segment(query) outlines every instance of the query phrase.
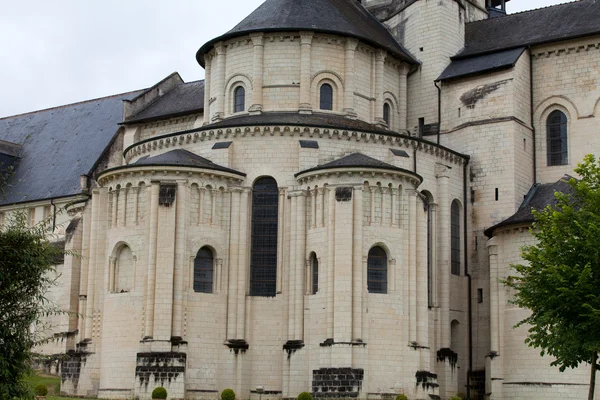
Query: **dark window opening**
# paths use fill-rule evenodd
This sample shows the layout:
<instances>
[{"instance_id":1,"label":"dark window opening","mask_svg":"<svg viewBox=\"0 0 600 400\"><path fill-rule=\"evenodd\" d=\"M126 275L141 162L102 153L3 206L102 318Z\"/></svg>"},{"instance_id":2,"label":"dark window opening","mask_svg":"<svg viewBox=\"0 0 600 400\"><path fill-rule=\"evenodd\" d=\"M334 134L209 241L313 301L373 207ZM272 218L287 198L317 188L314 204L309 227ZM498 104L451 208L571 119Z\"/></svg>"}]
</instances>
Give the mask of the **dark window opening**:
<instances>
[{"instance_id":1,"label":"dark window opening","mask_svg":"<svg viewBox=\"0 0 600 400\"><path fill-rule=\"evenodd\" d=\"M559 110L555 110L548 116L547 123L547 166L564 165L568 164L568 154L567 131L567 118L565 114Z\"/></svg>"},{"instance_id":2,"label":"dark window opening","mask_svg":"<svg viewBox=\"0 0 600 400\"><path fill-rule=\"evenodd\" d=\"M495 188L495 201L498 201L499 199L499 189L497 188Z\"/></svg>"},{"instance_id":3,"label":"dark window opening","mask_svg":"<svg viewBox=\"0 0 600 400\"><path fill-rule=\"evenodd\" d=\"M367 277L368 293L378 293L387 294L387 277L388 273L387 256L386 252L380 247L374 247L368 252L367 273Z\"/></svg>"},{"instance_id":4,"label":"dark window opening","mask_svg":"<svg viewBox=\"0 0 600 400\"><path fill-rule=\"evenodd\" d=\"M418 121L418 133L419 137L422 137L423 135L425 125L424 118L419 118Z\"/></svg>"},{"instance_id":5,"label":"dark window opening","mask_svg":"<svg viewBox=\"0 0 600 400\"><path fill-rule=\"evenodd\" d=\"M213 293L214 260L213 254L211 250L203 246L198 252L194 261L194 275L193 288L195 292L209 293Z\"/></svg>"},{"instance_id":6,"label":"dark window opening","mask_svg":"<svg viewBox=\"0 0 600 400\"><path fill-rule=\"evenodd\" d=\"M311 292L314 296L318 291L318 279L319 273L318 264L318 260L315 254L313 252L311 265L312 267L312 287Z\"/></svg>"},{"instance_id":7,"label":"dark window opening","mask_svg":"<svg viewBox=\"0 0 600 400\"><path fill-rule=\"evenodd\" d=\"M460 275L460 264L461 266L460 257L461 253L460 248L460 207L457 201L453 201L451 208L451 273L454 275Z\"/></svg>"},{"instance_id":8,"label":"dark window opening","mask_svg":"<svg viewBox=\"0 0 600 400\"><path fill-rule=\"evenodd\" d=\"M258 179L253 187L252 200L252 225L250 279L250 296L276 296L277 256L278 214L278 189L276 181L270 177Z\"/></svg>"},{"instance_id":9,"label":"dark window opening","mask_svg":"<svg viewBox=\"0 0 600 400\"><path fill-rule=\"evenodd\" d=\"M161 183L159 191L159 205L168 207L174 203L176 194L177 189L177 185L170 183Z\"/></svg>"},{"instance_id":10,"label":"dark window opening","mask_svg":"<svg viewBox=\"0 0 600 400\"><path fill-rule=\"evenodd\" d=\"M331 85L326 83L326 84L321 85L320 90L320 109L323 110L333 110L333 90Z\"/></svg>"},{"instance_id":11,"label":"dark window opening","mask_svg":"<svg viewBox=\"0 0 600 400\"><path fill-rule=\"evenodd\" d=\"M235 88L234 93L234 111L235 113L239 112L243 112L245 109L245 91L244 87L240 86L239 86Z\"/></svg>"},{"instance_id":12,"label":"dark window opening","mask_svg":"<svg viewBox=\"0 0 600 400\"><path fill-rule=\"evenodd\" d=\"M383 118L386 123L389 128L390 126L390 114L391 112L389 103L384 103L383 110Z\"/></svg>"},{"instance_id":13,"label":"dark window opening","mask_svg":"<svg viewBox=\"0 0 600 400\"><path fill-rule=\"evenodd\" d=\"M482 288L478 288L477 291L477 302L479 303L483 303L483 290Z\"/></svg>"}]
</instances>

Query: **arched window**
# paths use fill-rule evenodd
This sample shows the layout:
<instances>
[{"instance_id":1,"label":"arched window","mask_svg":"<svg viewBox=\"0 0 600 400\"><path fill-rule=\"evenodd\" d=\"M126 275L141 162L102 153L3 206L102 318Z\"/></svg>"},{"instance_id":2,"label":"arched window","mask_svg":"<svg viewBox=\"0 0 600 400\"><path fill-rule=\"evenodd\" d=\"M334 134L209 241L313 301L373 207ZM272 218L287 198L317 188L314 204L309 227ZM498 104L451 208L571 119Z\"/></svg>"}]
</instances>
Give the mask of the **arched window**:
<instances>
[{"instance_id":1,"label":"arched window","mask_svg":"<svg viewBox=\"0 0 600 400\"><path fill-rule=\"evenodd\" d=\"M214 260L212 251L208 247L202 247L198 252L194 261L194 275L193 288L195 292L209 293L213 293Z\"/></svg>"},{"instance_id":2,"label":"arched window","mask_svg":"<svg viewBox=\"0 0 600 400\"><path fill-rule=\"evenodd\" d=\"M311 292L314 296L318 291L318 285L319 271L318 260L315 253L312 253L311 260L311 271L312 285Z\"/></svg>"},{"instance_id":3,"label":"arched window","mask_svg":"<svg viewBox=\"0 0 600 400\"><path fill-rule=\"evenodd\" d=\"M243 86L239 86L235 88L234 93L234 113L241 112L245 111L245 90Z\"/></svg>"},{"instance_id":4,"label":"arched window","mask_svg":"<svg viewBox=\"0 0 600 400\"><path fill-rule=\"evenodd\" d=\"M383 106L383 118L389 129L391 126L390 127L391 120L391 109L390 104L386 102Z\"/></svg>"},{"instance_id":5,"label":"arched window","mask_svg":"<svg viewBox=\"0 0 600 400\"><path fill-rule=\"evenodd\" d=\"M387 254L383 248L376 246L371 249L368 254L367 271L367 275L368 293L387 293Z\"/></svg>"},{"instance_id":6,"label":"arched window","mask_svg":"<svg viewBox=\"0 0 600 400\"><path fill-rule=\"evenodd\" d=\"M547 119L547 166L564 165L568 164L568 154L567 131L567 118L565 114L558 110L551 112Z\"/></svg>"},{"instance_id":7,"label":"arched window","mask_svg":"<svg viewBox=\"0 0 600 400\"><path fill-rule=\"evenodd\" d=\"M320 109L323 110L333 110L333 89L331 85L326 83L320 86Z\"/></svg>"},{"instance_id":8,"label":"arched window","mask_svg":"<svg viewBox=\"0 0 600 400\"><path fill-rule=\"evenodd\" d=\"M451 273L455 275L460 275L460 270L461 263L460 259L461 255L460 222L460 206L457 200L452 202L451 211Z\"/></svg>"},{"instance_id":9,"label":"arched window","mask_svg":"<svg viewBox=\"0 0 600 400\"><path fill-rule=\"evenodd\" d=\"M253 186L252 201L252 226L251 249L250 282L250 296L276 296L277 256L278 214L278 191L277 182L271 177L265 177L257 180Z\"/></svg>"},{"instance_id":10,"label":"arched window","mask_svg":"<svg viewBox=\"0 0 600 400\"><path fill-rule=\"evenodd\" d=\"M133 255L130 248L126 245L123 245L119 251L114 268L115 268L114 275L114 292L119 293L131 291L133 287L134 265Z\"/></svg>"}]
</instances>

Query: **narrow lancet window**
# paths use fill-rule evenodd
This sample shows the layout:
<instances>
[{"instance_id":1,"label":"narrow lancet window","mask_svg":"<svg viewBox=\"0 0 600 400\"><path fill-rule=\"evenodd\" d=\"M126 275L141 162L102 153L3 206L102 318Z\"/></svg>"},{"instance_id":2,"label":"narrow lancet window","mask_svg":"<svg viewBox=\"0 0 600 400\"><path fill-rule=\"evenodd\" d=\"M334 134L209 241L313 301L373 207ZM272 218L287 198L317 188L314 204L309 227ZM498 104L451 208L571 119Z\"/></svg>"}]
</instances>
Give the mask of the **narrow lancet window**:
<instances>
[{"instance_id":1,"label":"narrow lancet window","mask_svg":"<svg viewBox=\"0 0 600 400\"><path fill-rule=\"evenodd\" d=\"M559 110L555 110L548 116L547 123L547 166L564 165L568 164L567 116Z\"/></svg>"},{"instance_id":2,"label":"narrow lancet window","mask_svg":"<svg viewBox=\"0 0 600 400\"><path fill-rule=\"evenodd\" d=\"M244 87L240 86L239 86L235 88L234 93L234 113L241 112L245 111L245 91Z\"/></svg>"},{"instance_id":3,"label":"narrow lancet window","mask_svg":"<svg viewBox=\"0 0 600 400\"><path fill-rule=\"evenodd\" d=\"M212 251L206 247L202 247L198 252L194 261L194 281L193 283L195 292L212 293L213 291L214 263L214 259Z\"/></svg>"},{"instance_id":4,"label":"narrow lancet window","mask_svg":"<svg viewBox=\"0 0 600 400\"><path fill-rule=\"evenodd\" d=\"M388 265L387 254L383 248L376 246L371 249L368 254L367 271L367 275L368 293L380 293L384 294L387 293L388 269Z\"/></svg>"},{"instance_id":5,"label":"narrow lancet window","mask_svg":"<svg viewBox=\"0 0 600 400\"><path fill-rule=\"evenodd\" d=\"M323 110L333 110L333 89L331 85L326 83L320 86L320 109Z\"/></svg>"}]
</instances>

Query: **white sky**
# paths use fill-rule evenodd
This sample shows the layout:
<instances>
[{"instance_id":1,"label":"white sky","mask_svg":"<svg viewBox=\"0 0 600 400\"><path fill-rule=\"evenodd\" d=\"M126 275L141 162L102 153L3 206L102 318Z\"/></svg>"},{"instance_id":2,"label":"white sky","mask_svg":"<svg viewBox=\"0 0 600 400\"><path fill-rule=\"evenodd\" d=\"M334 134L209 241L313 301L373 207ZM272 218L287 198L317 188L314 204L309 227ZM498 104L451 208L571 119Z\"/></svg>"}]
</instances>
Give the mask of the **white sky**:
<instances>
[{"instance_id":1,"label":"white sky","mask_svg":"<svg viewBox=\"0 0 600 400\"><path fill-rule=\"evenodd\" d=\"M195 54L199 47L207 41L228 31L261 4L263 0L121 0L45 0L9 1L5 0L0 15L0 75L2 79L0 90L0 117L12 115L149 87L176 70L186 82L204 78L204 71L195 61ZM509 13L561 3L566 0L513 0L506 6Z\"/></svg>"}]
</instances>

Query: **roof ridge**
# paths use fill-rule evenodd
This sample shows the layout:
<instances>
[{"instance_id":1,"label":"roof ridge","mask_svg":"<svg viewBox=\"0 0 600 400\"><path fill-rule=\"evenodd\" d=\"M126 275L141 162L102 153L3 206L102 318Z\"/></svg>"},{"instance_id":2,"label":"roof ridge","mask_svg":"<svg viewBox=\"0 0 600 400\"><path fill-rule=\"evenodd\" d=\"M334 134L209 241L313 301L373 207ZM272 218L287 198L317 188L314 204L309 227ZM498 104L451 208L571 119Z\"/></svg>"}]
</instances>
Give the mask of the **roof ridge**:
<instances>
[{"instance_id":1,"label":"roof ridge","mask_svg":"<svg viewBox=\"0 0 600 400\"><path fill-rule=\"evenodd\" d=\"M126 95L135 93L140 91L144 91L147 89L139 89L117 94L90 99L61 105L52 107L45 108L28 112L2 117L0 117L0 121L22 116L31 115L52 110L61 109L74 106L94 102L100 100L104 100L112 98L120 97Z\"/></svg>"},{"instance_id":2,"label":"roof ridge","mask_svg":"<svg viewBox=\"0 0 600 400\"><path fill-rule=\"evenodd\" d=\"M528 10L525 10L513 13L508 14L494 18L490 18L473 21L467 22L465 25L475 24L495 20L508 18L513 16L517 16L529 13L547 9L555 7L559 7L572 4L579 3L586 0L572 0L557 4L540 7Z\"/></svg>"}]
</instances>

